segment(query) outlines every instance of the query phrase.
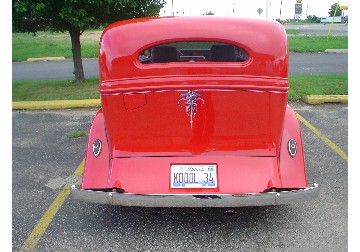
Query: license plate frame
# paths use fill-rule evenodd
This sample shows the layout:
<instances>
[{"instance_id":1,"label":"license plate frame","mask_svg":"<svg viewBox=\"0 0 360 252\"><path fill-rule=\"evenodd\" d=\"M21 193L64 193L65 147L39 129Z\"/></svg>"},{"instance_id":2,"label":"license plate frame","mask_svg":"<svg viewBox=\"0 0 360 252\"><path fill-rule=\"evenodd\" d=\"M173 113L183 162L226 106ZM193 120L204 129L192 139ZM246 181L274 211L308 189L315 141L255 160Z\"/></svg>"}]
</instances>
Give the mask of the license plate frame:
<instances>
[{"instance_id":1,"label":"license plate frame","mask_svg":"<svg viewBox=\"0 0 360 252\"><path fill-rule=\"evenodd\" d=\"M171 164L170 169L170 185L171 189L182 188L186 188L193 189L200 188L204 189L209 188L218 188L217 165L215 164Z\"/></svg>"}]
</instances>

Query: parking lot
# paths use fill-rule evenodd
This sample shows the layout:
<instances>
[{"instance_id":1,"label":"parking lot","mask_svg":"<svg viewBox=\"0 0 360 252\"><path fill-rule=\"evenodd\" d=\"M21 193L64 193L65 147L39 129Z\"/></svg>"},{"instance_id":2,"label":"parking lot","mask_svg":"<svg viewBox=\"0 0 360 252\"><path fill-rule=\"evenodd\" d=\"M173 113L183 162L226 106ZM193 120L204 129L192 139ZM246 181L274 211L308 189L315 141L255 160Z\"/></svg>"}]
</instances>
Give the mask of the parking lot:
<instances>
[{"instance_id":1,"label":"parking lot","mask_svg":"<svg viewBox=\"0 0 360 252\"><path fill-rule=\"evenodd\" d=\"M318 197L306 202L280 206L231 209L235 212L225 213L225 209L185 209L181 208L169 209L155 209L98 205L75 201L68 197L68 186L79 181L80 177L73 174L78 171L84 158L87 139L83 137L71 139L65 135L72 131L88 131L96 109L45 110L33 111L12 111L12 122L13 159L12 168L12 237L13 251L206 251L348 251L348 163L347 159L348 145L348 108L346 104L327 104L312 106L296 102L292 106L300 116L308 178L309 183L318 182L320 189Z\"/></svg>"}]
</instances>

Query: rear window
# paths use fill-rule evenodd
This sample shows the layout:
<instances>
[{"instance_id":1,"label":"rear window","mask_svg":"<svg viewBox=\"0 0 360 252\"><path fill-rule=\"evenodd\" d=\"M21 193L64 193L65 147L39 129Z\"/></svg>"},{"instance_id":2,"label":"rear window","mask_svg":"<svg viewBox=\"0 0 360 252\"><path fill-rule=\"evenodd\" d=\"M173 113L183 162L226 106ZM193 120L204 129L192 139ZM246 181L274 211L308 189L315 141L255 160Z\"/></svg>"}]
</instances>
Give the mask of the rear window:
<instances>
[{"instance_id":1,"label":"rear window","mask_svg":"<svg viewBox=\"0 0 360 252\"><path fill-rule=\"evenodd\" d=\"M211 42L179 42L173 43L164 44L147 49L142 52L139 56L139 61L144 64L159 63L184 62L243 62L248 59L248 55L245 50L239 47L229 44L225 43Z\"/></svg>"}]
</instances>

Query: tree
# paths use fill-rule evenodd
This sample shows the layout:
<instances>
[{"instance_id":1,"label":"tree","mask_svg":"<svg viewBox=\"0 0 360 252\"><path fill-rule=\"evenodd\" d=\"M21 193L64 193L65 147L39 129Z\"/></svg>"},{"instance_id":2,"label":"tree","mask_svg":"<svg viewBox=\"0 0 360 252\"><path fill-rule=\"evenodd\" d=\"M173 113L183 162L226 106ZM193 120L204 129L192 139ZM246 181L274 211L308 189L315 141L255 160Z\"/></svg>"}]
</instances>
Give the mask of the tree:
<instances>
[{"instance_id":1,"label":"tree","mask_svg":"<svg viewBox=\"0 0 360 252\"><path fill-rule=\"evenodd\" d=\"M35 36L38 31L69 32L71 40L74 67L75 81L80 82L84 80L84 75L81 54L81 48L80 37L84 30L104 27L116 21L140 17L153 16L158 16L160 10L165 4L165 0L35 0L13 0L12 11L12 26L13 32L32 32Z\"/></svg>"},{"instance_id":2,"label":"tree","mask_svg":"<svg viewBox=\"0 0 360 252\"><path fill-rule=\"evenodd\" d=\"M330 17L333 17L334 16L334 12L335 14L335 16L341 16L342 14L342 10L341 10L339 5L338 3L334 3L329 10L329 12L328 12ZM336 11L336 14L335 12Z\"/></svg>"},{"instance_id":3,"label":"tree","mask_svg":"<svg viewBox=\"0 0 360 252\"><path fill-rule=\"evenodd\" d=\"M307 21L310 22L315 23L320 21L320 18L315 15L308 15L307 17Z\"/></svg>"}]
</instances>

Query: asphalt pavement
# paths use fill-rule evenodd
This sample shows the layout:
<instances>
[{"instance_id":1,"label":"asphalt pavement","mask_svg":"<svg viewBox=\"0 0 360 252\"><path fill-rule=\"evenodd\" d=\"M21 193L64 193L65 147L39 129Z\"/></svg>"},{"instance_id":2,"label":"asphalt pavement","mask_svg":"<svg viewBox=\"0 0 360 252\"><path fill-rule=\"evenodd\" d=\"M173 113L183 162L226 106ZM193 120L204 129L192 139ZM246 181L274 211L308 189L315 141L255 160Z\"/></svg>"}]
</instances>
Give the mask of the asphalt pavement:
<instances>
[{"instance_id":1,"label":"asphalt pavement","mask_svg":"<svg viewBox=\"0 0 360 252\"><path fill-rule=\"evenodd\" d=\"M289 53L289 74L325 74L348 73L348 55L347 50L331 49L321 53ZM70 60L66 60L62 57L55 57L44 60L34 59L30 62L13 62L12 67L12 80L28 80L35 79L39 80L54 79L61 79L70 80L74 79L73 70L73 62ZM348 36L348 24L313 24L309 25L287 24L283 26L287 29L294 29L299 30L298 36ZM91 101L65 101L61 102L57 101L33 103L12 103L13 109L49 109L60 108L83 107L96 107L100 106L100 100L93 100ZM84 74L86 78L97 78L99 75L98 63L97 59L83 59ZM318 96L316 97L312 96L304 99L308 104L317 104L327 102L347 102L348 96Z\"/></svg>"},{"instance_id":2,"label":"asphalt pavement","mask_svg":"<svg viewBox=\"0 0 360 252\"><path fill-rule=\"evenodd\" d=\"M280 206L232 209L226 214L226 209L218 208L170 208L160 209L112 206L92 204L73 200L66 195L68 186L81 178L73 173L80 167L86 151L87 136L71 139L66 136L71 131L88 131L97 109L90 108L49 110L20 110L12 112L13 129L12 134L13 145L12 180L12 251L250 251L277 251L281 252L294 251L300 252L317 251L335 252L348 251L348 224L352 224L348 218L348 164L346 155L339 155L339 150L348 153L347 126L348 109L346 104L325 104L312 106L301 103L291 103L294 110L305 119L301 124L308 181L319 183L319 196L304 202ZM308 123L321 133L309 127Z\"/></svg>"},{"instance_id":3,"label":"asphalt pavement","mask_svg":"<svg viewBox=\"0 0 360 252\"><path fill-rule=\"evenodd\" d=\"M325 74L348 73L348 53L340 50L333 50L327 53L290 53L289 60L289 70L290 74ZM37 79L41 80L52 79L73 79L74 77L72 73L73 63L71 60L59 60L57 59L53 61L49 60L44 61L18 62L14 62L12 70L13 80L26 80ZM12 109L44 109L71 108L96 107L100 107L100 100L95 100L65 101L48 101L26 102L12 102ZM318 104L326 102L347 102L349 96L345 95L338 95L334 96L308 96L304 97L304 101L310 104ZM98 62L97 59L83 59L84 71L86 78L94 78L99 76Z\"/></svg>"},{"instance_id":4,"label":"asphalt pavement","mask_svg":"<svg viewBox=\"0 0 360 252\"><path fill-rule=\"evenodd\" d=\"M348 73L348 53L341 51L331 50L326 53L290 53L289 58L289 74L325 74ZM59 79L71 80L74 79L73 70L73 64L72 60L37 60L39 61L23 62L14 62L12 65L12 76L13 80L36 80ZM86 78L98 78L99 74L98 61L97 59L83 59L84 74Z\"/></svg>"},{"instance_id":5,"label":"asphalt pavement","mask_svg":"<svg viewBox=\"0 0 360 252\"><path fill-rule=\"evenodd\" d=\"M29 238L34 237L39 238L32 251L204 251L337 251L348 251L348 166L347 155L339 155L337 149L348 153L348 111L347 104L337 103L328 103L314 106L301 103L291 104L295 111L305 119L301 124L309 182L318 182L320 187L320 196L305 203L282 206L235 209L234 214L224 214L224 209L154 209L105 206L73 201L61 194L65 187L80 179L73 174L76 167L81 166L85 153L87 138L83 137L72 139L65 137L71 131L88 131L92 118L100 104L99 100L91 101L72 101L68 103L53 101L40 104L31 103L13 103L12 122L12 158L12 251L26 250L30 248ZM290 74L300 69L309 73L316 71L319 67L310 67L305 55L290 54ZM347 54L322 53L328 57L322 64L321 68L327 68L327 63L336 62L337 70L326 71L347 71ZM98 76L96 60L84 60L85 72L87 76ZM41 65L31 64L24 76L29 76L35 71L45 74L45 66L51 62L37 62ZM68 77L72 79L72 65L62 66L50 63L58 72L71 70ZM20 76L17 71L23 63L13 64L13 75ZM59 197L63 200L54 211L54 203ZM322 133L317 133L306 122ZM297 66L291 65L296 57Z\"/></svg>"}]
</instances>

